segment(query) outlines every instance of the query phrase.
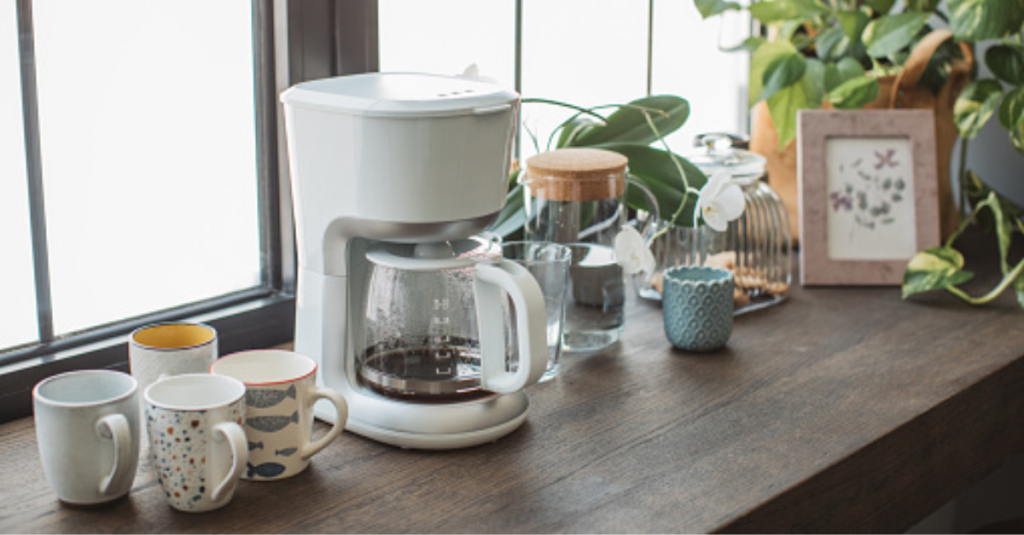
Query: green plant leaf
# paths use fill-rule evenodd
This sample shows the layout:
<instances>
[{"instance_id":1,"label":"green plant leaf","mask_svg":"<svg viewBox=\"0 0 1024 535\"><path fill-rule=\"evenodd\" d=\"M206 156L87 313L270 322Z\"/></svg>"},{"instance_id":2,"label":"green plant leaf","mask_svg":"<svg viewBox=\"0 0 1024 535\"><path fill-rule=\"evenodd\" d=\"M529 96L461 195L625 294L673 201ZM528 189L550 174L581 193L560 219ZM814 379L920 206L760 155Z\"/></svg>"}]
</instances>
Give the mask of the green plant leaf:
<instances>
[{"instance_id":1,"label":"green plant leaf","mask_svg":"<svg viewBox=\"0 0 1024 535\"><path fill-rule=\"evenodd\" d=\"M981 129L993 114L1003 93L1001 85L994 79L980 79L969 83L961 92L954 105L954 119L961 137L965 139L974 139Z\"/></svg>"},{"instance_id":2,"label":"green plant leaf","mask_svg":"<svg viewBox=\"0 0 1024 535\"><path fill-rule=\"evenodd\" d=\"M857 60L847 57L838 61L836 65L838 70L840 83L866 74L865 70Z\"/></svg>"},{"instance_id":3,"label":"green plant leaf","mask_svg":"<svg viewBox=\"0 0 1024 535\"><path fill-rule=\"evenodd\" d=\"M1004 97L1000 105L998 113L1000 124L1005 128L1009 130L1014 130L1024 126L1024 87L1016 87L1007 93Z\"/></svg>"},{"instance_id":4,"label":"green plant leaf","mask_svg":"<svg viewBox=\"0 0 1024 535\"><path fill-rule=\"evenodd\" d=\"M895 3L895 0L866 0L865 3L876 13L880 15L887 14Z\"/></svg>"},{"instance_id":5,"label":"green plant leaf","mask_svg":"<svg viewBox=\"0 0 1024 535\"><path fill-rule=\"evenodd\" d=\"M1012 85L1019 86L1024 85L1024 46L1017 44L1003 44L990 47L985 53L985 63L996 77Z\"/></svg>"},{"instance_id":6,"label":"green plant leaf","mask_svg":"<svg viewBox=\"0 0 1024 535\"><path fill-rule=\"evenodd\" d=\"M969 280L974 276L972 272L962 270L964 263L962 255L956 250L950 247L942 246L927 249L918 253L910 260L904 274L902 289L902 295L904 299L916 293L946 288L959 285Z\"/></svg>"},{"instance_id":7,"label":"green plant leaf","mask_svg":"<svg viewBox=\"0 0 1024 535\"><path fill-rule=\"evenodd\" d=\"M1023 154L1024 154L1024 128L1017 128L1010 131L1010 136L1011 144L1014 149Z\"/></svg>"},{"instance_id":8,"label":"green plant leaf","mask_svg":"<svg viewBox=\"0 0 1024 535\"><path fill-rule=\"evenodd\" d=\"M683 197L683 185L673 158L667 151L647 146L631 144L606 144L599 148L617 152L627 157L629 161L629 172L648 187L658 199L660 218L668 221L678 209ZM697 167L681 156L673 155L685 172L689 186L698 190L706 183L707 178ZM678 226L690 227L693 223L693 213L696 202L696 195L691 194L682 213L674 223ZM648 210L646 197L631 187L627 192L627 202L633 209Z\"/></svg>"},{"instance_id":9,"label":"green plant leaf","mask_svg":"<svg viewBox=\"0 0 1024 535\"><path fill-rule=\"evenodd\" d=\"M934 12L938 6L940 0L905 0L905 4L908 9L916 11L921 11Z\"/></svg>"},{"instance_id":10,"label":"green plant leaf","mask_svg":"<svg viewBox=\"0 0 1024 535\"><path fill-rule=\"evenodd\" d=\"M1014 227L1014 222L1007 219L1006 214L1000 201L1000 197L996 192L992 191L989 195L986 205L992 214L996 231L997 241L1000 258L1001 271L1005 276L1009 271L1007 257Z\"/></svg>"},{"instance_id":11,"label":"green plant leaf","mask_svg":"<svg viewBox=\"0 0 1024 535\"><path fill-rule=\"evenodd\" d=\"M947 7L950 27L956 40L974 42L1000 38L1010 34L1019 32L1024 21L1024 0L947 0Z\"/></svg>"},{"instance_id":12,"label":"green plant leaf","mask_svg":"<svg viewBox=\"0 0 1024 535\"><path fill-rule=\"evenodd\" d=\"M751 15L763 24L771 24L781 22L798 22L829 13L830 9L824 4L818 0L766 0L755 2L748 8Z\"/></svg>"},{"instance_id":13,"label":"green plant leaf","mask_svg":"<svg viewBox=\"0 0 1024 535\"><path fill-rule=\"evenodd\" d=\"M589 146L606 143L634 143L644 145L650 144L658 138L652 130L642 109L646 109L661 136L666 136L683 125L689 116L689 105L686 100L676 96L661 95L638 99L631 102L625 107L620 108L608 117L605 125L597 125L576 136L570 146L576 147Z\"/></svg>"},{"instance_id":14,"label":"green plant leaf","mask_svg":"<svg viewBox=\"0 0 1024 535\"><path fill-rule=\"evenodd\" d=\"M871 22L866 26L863 37L863 41L867 48L867 52L871 57L883 58L901 51L911 44L918 33L923 28L931 14L918 12L906 12L894 15L886 15Z\"/></svg>"},{"instance_id":15,"label":"green plant leaf","mask_svg":"<svg viewBox=\"0 0 1024 535\"><path fill-rule=\"evenodd\" d=\"M811 18L830 13L831 9L819 0L783 0L790 3L798 14L802 17L807 18Z\"/></svg>"},{"instance_id":16,"label":"green plant leaf","mask_svg":"<svg viewBox=\"0 0 1024 535\"><path fill-rule=\"evenodd\" d=\"M812 108L820 107L824 97L825 79L825 64L814 58L806 59L806 65L805 74L801 82L804 86L808 99L808 106Z\"/></svg>"},{"instance_id":17,"label":"green plant leaf","mask_svg":"<svg viewBox=\"0 0 1024 535\"><path fill-rule=\"evenodd\" d=\"M858 109L862 107L866 104L878 98L880 87L878 82L875 78L868 76L861 76L847 80L828 93L828 100L835 107L839 109Z\"/></svg>"},{"instance_id":18,"label":"green plant leaf","mask_svg":"<svg viewBox=\"0 0 1024 535\"><path fill-rule=\"evenodd\" d=\"M742 43L732 47L720 48L721 51L726 52L732 52L745 51L752 52L756 51L759 47L767 42L766 38L759 36L745 38Z\"/></svg>"},{"instance_id":19,"label":"green plant leaf","mask_svg":"<svg viewBox=\"0 0 1024 535\"><path fill-rule=\"evenodd\" d=\"M792 4L783 0L754 2L748 9L753 17L763 24L770 24L782 21L790 20L798 17L798 13Z\"/></svg>"},{"instance_id":20,"label":"green plant leaf","mask_svg":"<svg viewBox=\"0 0 1024 535\"><path fill-rule=\"evenodd\" d=\"M834 27L823 31L816 37L816 53L818 58L827 61L835 61L846 55L849 50L850 44L850 40L841 27Z\"/></svg>"},{"instance_id":21,"label":"green plant leaf","mask_svg":"<svg viewBox=\"0 0 1024 535\"><path fill-rule=\"evenodd\" d=\"M797 112L801 109L811 108L804 84L793 84L780 91L767 100L768 108L778 135L780 151L784 149L788 143L796 137L797 121Z\"/></svg>"},{"instance_id":22,"label":"green plant leaf","mask_svg":"<svg viewBox=\"0 0 1024 535\"><path fill-rule=\"evenodd\" d=\"M855 42L860 40L864 30L871 19L867 14L859 10L854 11L840 11L836 15L845 34L851 41Z\"/></svg>"},{"instance_id":23,"label":"green plant leaf","mask_svg":"<svg viewBox=\"0 0 1024 535\"><path fill-rule=\"evenodd\" d=\"M828 92L838 86L842 82L838 68L835 63L829 63L825 65L824 75L823 79L825 91Z\"/></svg>"},{"instance_id":24,"label":"green plant leaf","mask_svg":"<svg viewBox=\"0 0 1024 535\"><path fill-rule=\"evenodd\" d=\"M1024 273L1015 279L1013 285L1017 298L1018 304L1024 309Z\"/></svg>"},{"instance_id":25,"label":"green plant leaf","mask_svg":"<svg viewBox=\"0 0 1024 535\"><path fill-rule=\"evenodd\" d=\"M579 136L593 128L600 126L599 122L585 115L579 115L564 123L560 128L560 134L556 144L556 148L560 148L570 146Z\"/></svg>"},{"instance_id":26,"label":"green plant leaf","mask_svg":"<svg viewBox=\"0 0 1024 535\"><path fill-rule=\"evenodd\" d=\"M717 15L729 10L738 10L742 7L736 2L721 0L694 0L694 3L704 20L712 16Z\"/></svg>"},{"instance_id":27,"label":"green plant leaf","mask_svg":"<svg viewBox=\"0 0 1024 535\"><path fill-rule=\"evenodd\" d=\"M1004 217L999 203L995 203L991 207L995 213L998 246L1000 254L1001 268L1004 275L1010 271L1007 257L1012 237L1013 229L1013 223L1009 221Z\"/></svg>"},{"instance_id":28,"label":"green plant leaf","mask_svg":"<svg viewBox=\"0 0 1024 535\"><path fill-rule=\"evenodd\" d=\"M792 44L787 41L775 41L766 43L757 49L751 58L749 82L749 106L753 107L755 103L759 101L762 93L762 79L769 64L779 58L795 54L799 54L796 48Z\"/></svg>"},{"instance_id":29,"label":"green plant leaf","mask_svg":"<svg viewBox=\"0 0 1024 535\"><path fill-rule=\"evenodd\" d=\"M760 99L767 99L782 89L799 81L804 75L806 71L806 61L802 55L795 53L783 55L772 60L767 66L762 76L762 89Z\"/></svg>"}]
</instances>

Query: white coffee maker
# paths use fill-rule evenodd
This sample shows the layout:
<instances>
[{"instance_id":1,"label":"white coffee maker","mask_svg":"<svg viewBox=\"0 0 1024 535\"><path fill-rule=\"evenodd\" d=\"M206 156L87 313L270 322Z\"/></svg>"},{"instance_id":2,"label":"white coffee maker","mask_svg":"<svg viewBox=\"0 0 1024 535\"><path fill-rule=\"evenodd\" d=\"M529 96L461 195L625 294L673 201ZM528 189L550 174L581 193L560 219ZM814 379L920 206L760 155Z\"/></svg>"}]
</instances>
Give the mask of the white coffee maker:
<instances>
[{"instance_id":1,"label":"white coffee maker","mask_svg":"<svg viewBox=\"0 0 1024 535\"><path fill-rule=\"evenodd\" d=\"M342 392L349 404L348 430L379 441L407 448L442 449L465 447L495 440L515 430L525 419L529 403L522 389L543 375L547 357L544 300L535 280L520 266L502 259L496 243L477 236L494 221L504 203L519 105L518 95L490 84L464 78L404 73L371 73L301 83L282 93L297 230L298 274L295 349L318 360L320 381ZM333 422L332 408L317 406L317 416Z\"/></svg>"}]
</instances>

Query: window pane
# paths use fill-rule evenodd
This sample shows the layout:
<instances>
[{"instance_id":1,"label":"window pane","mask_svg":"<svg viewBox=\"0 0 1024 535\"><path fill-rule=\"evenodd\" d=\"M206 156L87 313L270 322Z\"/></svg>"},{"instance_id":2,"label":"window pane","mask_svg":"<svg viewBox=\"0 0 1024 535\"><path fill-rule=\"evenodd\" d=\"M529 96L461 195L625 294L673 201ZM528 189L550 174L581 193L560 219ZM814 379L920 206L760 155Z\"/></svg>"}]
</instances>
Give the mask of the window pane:
<instances>
[{"instance_id":1,"label":"window pane","mask_svg":"<svg viewBox=\"0 0 1024 535\"><path fill-rule=\"evenodd\" d=\"M0 279L4 285L3 298L0 298L0 349L37 340L37 328L33 268L25 159L20 68L16 6L15 2L1 2L0 7L0 118L0 221L0 248L3 252L3 260L0 264Z\"/></svg>"},{"instance_id":2,"label":"window pane","mask_svg":"<svg viewBox=\"0 0 1024 535\"><path fill-rule=\"evenodd\" d=\"M727 47L740 43L749 33L750 22L746 13L732 12L704 21L692 2L680 2L673 0L655 0L652 72L652 92L656 94L674 94L687 99L691 107L689 119L685 125L668 139L674 150L684 152L691 150L693 137L699 134L714 132L744 134L748 131L746 123L748 54L741 52L730 53L719 50L720 46Z\"/></svg>"},{"instance_id":3,"label":"window pane","mask_svg":"<svg viewBox=\"0 0 1024 535\"><path fill-rule=\"evenodd\" d=\"M258 285L260 267L254 113L251 8L249 1L38 0L34 2L43 174L46 193L55 330L63 333Z\"/></svg>"},{"instance_id":4,"label":"window pane","mask_svg":"<svg viewBox=\"0 0 1024 535\"><path fill-rule=\"evenodd\" d=\"M647 84L648 0L524 0L522 59L522 96L552 99L587 107L608 104L623 104L646 95ZM543 105L529 104L523 108L524 127L541 136L540 143L543 151L550 131L570 114L562 110ZM524 132L522 150L523 157L535 153L529 135Z\"/></svg>"},{"instance_id":5,"label":"window pane","mask_svg":"<svg viewBox=\"0 0 1024 535\"><path fill-rule=\"evenodd\" d=\"M427 2L420 0L379 0L378 14L379 24L379 50L381 71L405 71L452 75L460 74L471 64L477 64L480 74L491 78L504 87L514 88L514 33L515 13L513 0L439 0Z\"/></svg>"}]
</instances>

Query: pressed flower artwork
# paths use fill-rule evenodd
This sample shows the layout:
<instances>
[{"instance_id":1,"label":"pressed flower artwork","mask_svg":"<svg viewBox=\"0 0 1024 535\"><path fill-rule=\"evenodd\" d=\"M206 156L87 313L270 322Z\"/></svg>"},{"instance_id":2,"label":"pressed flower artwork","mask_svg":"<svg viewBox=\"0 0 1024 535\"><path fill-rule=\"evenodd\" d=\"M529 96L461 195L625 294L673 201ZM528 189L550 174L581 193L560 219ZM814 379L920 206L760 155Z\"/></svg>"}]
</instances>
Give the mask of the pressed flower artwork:
<instances>
[{"instance_id":1,"label":"pressed flower artwork","mask_svg":"<svg viewBox=\"0 0 1024 535\"><path fill-rule=\"evenodd\" d=\"M828 257L838 260L879 260L908 258L916 252L913 188L913 165L910 140L905 137L881 137L847 138L837 137L826 140L827 217Z\"/></svg>"}]
</instances>

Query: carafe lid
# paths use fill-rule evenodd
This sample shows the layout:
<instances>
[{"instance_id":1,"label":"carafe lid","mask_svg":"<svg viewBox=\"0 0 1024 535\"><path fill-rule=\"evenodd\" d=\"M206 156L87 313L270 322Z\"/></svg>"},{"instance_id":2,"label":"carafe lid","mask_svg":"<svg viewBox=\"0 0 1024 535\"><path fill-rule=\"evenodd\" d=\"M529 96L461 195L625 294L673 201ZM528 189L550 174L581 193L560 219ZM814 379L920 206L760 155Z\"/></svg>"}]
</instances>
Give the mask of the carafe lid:
<instances>
[{"instance_id":1,"label":"carafe lid","mask_svg":"<svg viewBox=\"0 0 1024 535\"><path fill-rule=\"evenodd\" d=\"M744 185L757 181L765 173L766 158L756 153L732 147L732 141L729 136L722 134L709 134L700 139L703 146L686 155L687 159L697 167L709 177L720 170L726 170L730 172L734 180Z\"/></svg>"},{"instance_id":2,"label":"carafe lid","mask_svg":"<svg viewBox=\"0 0 1024 535\"><path fill-rule=\"evenodd\" d=\"M619 153L606 150L590 148L564 148L535 155L527 160L527 170L520 182L529 186L531 196L548 200L565 201L589 201L609 199L621 196L625 189L625 176L628 159Z\"/></svg>"},{"instance_id":3,"label":"carafe lid","mask_svg":"<svg viewBox=\"0 0 1024 535\"><path fill-rule=\"evenodd\" d=\"M498 238L485 235L452 241L417 243L412 244L381 242L372 245L366 254L367 259L375 265L409 271L434 271L469 267L479 262L493 259L498 260L502 257Z\"/></svg>"}]
</instances>

